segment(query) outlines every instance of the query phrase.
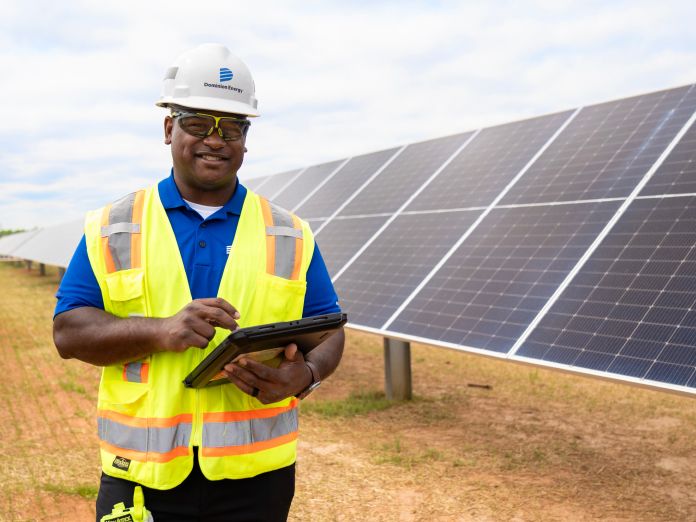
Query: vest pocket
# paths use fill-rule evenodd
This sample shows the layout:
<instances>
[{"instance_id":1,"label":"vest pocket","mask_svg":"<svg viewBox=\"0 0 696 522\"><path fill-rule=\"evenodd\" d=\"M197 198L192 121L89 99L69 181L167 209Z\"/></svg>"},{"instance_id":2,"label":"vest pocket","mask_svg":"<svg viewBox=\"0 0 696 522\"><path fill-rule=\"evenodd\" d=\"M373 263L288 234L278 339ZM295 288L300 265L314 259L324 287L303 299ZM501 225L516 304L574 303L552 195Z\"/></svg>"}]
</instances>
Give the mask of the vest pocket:
<instances>
[{"instance_id":1,"label":"vest pocket","mask_svg":"<svg viewBox=\"0 0 696 522\"><path fill-rule=\"evenodd\" d=\"M144 269L129 269L107 274L106 273L105 279L108 295L112 305L112 313L118 317L143 316L146 314L146 308L144 288Z\"/></svg>"},{"instance_id":2,"label":"vest pocket","mask_svg":"<svg viewBox=\"0 0 696 522\"><path fill-rule=\"evenodd\" d=\"M99 410L107 410L131 417L143 417L147 418L147 393L150 387L145 383L140 383L111 381L107 381L102 383L100 391Z\"/></svg>"},{"instance_id":3,"label":"vest pocket","mask_svg":"<svg viewBox=\"0 0 696 522\"><path fill-rule=\"evenodd\" d=\"M253 313L254 319L248 324L259 324L280 321L286 321L301 318L304 304L304 298L306 291L306 281L287 279L261 272L258 276L255 295L252 304L246 314ZM245 315L245 311L240 310L241 315Z\"/></svg>"}]
</instances>

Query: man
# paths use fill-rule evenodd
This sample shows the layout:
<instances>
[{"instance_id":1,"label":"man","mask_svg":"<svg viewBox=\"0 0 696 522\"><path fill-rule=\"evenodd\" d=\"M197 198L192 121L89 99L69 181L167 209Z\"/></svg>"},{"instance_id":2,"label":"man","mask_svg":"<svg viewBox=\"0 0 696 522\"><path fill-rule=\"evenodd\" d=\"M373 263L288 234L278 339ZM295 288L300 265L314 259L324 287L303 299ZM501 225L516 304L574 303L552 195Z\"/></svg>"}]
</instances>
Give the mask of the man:
<instances>
[{"instance_id":1,"label":"man","mask_svg":"<svg viewBox=\"0 0 696 522\"><path fill-rule=\"evenodd\" d=\"M157 522L180 520L286 520L293 495L298 402L336 369L344 347L342 330L304 357L294 344L286 347L281 361L268 365L249 360L224 367L229 384L196 390L183 387L182 379L235 328L340 311L326 268L307 223L244 188L236 178L243 160L250 117L258 116L253 81L245 65L221 45L205 44L181 55L166 74L163 94L157 105L171 109L164 121L164 141L171 146L173 174L154 187L131 194L86 216L85 233L60 286L54 322L54 340L61 356L104 366L99 392L98 415L102 475L97 504L97 521L119 501L131 506L135 484L143 485L145 504Z\"/></svg>"}]
</instances>

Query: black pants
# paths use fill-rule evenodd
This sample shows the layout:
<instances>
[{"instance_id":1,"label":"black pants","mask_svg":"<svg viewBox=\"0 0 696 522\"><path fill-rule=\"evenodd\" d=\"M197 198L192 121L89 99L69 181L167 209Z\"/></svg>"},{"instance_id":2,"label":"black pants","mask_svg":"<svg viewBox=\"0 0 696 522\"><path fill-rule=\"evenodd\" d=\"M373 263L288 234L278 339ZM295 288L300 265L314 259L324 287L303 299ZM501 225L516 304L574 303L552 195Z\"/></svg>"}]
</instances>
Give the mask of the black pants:
<instances>
[{"instance_id":1,"label":"black pants","mask_svg":"<svg viewBox=\"0 0 696 522\"><path fill-rule=\"evenodd\" d=\"M160 490L143 487L145 505L152 513L155 522L192 522L196 521L215 522L277 522L286 521L295 489L295 465L294 465L246 479L210 481L203 476L195 456L194 467L189 476L178 486L169 490ZM133 506L133 493L136 483L102 474L100 487L96 505L97 509L96 521L99 522L101 517L112 512L115 503L124 502L127 508Z\"/></svg>"}]
</instances>

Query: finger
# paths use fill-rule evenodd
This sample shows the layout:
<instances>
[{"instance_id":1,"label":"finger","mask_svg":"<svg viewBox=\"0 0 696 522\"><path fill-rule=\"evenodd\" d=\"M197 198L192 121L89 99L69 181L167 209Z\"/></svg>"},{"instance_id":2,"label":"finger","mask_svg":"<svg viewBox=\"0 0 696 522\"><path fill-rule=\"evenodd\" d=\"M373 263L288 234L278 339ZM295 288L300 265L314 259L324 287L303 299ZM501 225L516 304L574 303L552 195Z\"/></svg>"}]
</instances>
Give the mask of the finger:
<instances>
[{"instance_id":1,"label":"finger","mask_svg":"<svg viewBox=\"0 0 696 522\"><path fill-rule=\"evenodd\" d=\"M217 297L215 298L205 298L196 300L207 306L214 307L224 311L228 316L234 319L240 319L240 314L237 309L224 299Z\"/></svg>"},{"instance_id":2,"label":"finger","mask_svg":"<svg viewBox=\"0 0 696 522\"><path fill-rule=\"evenodd\" d=\"M304 358L302 352L300 351L295 343L291 343L285 347L284 354L286 359L290 361L303 360Z\"/></svg>"},{"instance_id":3,"label":"finger","mask_svg":"<svg viewBox=\"0 0 696 522\"><path fill-rule=\"evenodd\" d=\"M277 381L277 370L253 359L244 357L237 362L238 366L245 371L252 373L259 379L269 382Z\"/></svg>"},{"instance_id":4,"label":"finger","mask_svg":"<svg viewBox=\"0 0 696 522\"><path fill-rule=\"evenodd\" d=\"M205 321L197 321L192 327L193 332L198 335L205 338L209 342L215 337L216 331L214 327L209 323Z\"/></svg>"},{"instance_id":5,"label":"finger","mask_svg":"<svg viewBox=\"0 0 696 522\"><path fill-rule=\"evenodd\" d=\"M225 372L235 377L250 387L266 388L266 383L253 373L244 369L237 364L234 363L230 363L224 367Z\"/></svg>"},{"instance_id":6,"label":"finger","mask_svg":"<svg viewBox=\"0 0 696 522\"><path fill-rule=\"evenodd\" d=\"M225 366L225 372L229 380L245 393L254 397L264 404L268 404L283 398L275 392L277 386L262 381L258 379L252 374L243 370L233 363Z\"/></svg>"},{"instance_id":7,"label":"finger","mask_svg":"<svg viewBox=\"0 0 696 522\"><path fill-rule=\"evenodd\" d=\"M184 339L185 347L183 347L184 350L190 347L206 348L210 341L209 339L192 331Z\"/></svg>"},{"instance_id":8,"label":"finger","mask_svg":"<svg viewBox=\"0 0 696 522\"><path fill-rule=\"evenodd\" d=\"M237 329L238 325L237 321L233 318L225 311L219 308L211 307L206 307L206 319L211 325L221 327L233 331Z\"/></svg>"},{"instance_id":9,"label":"finger","mask_svg":"<svg viewBox=\"0 0 696 522\"><path fill-rule=\"evenodd\" d=\"M199 303L196 312L197 317L201 319L210 325L225 328L232 331L236 330L238 328L238 324L234 318L229 315L227 311L217 307L209 306Z\"/></svg>"},{"instance_id":10,"label":"finger","mask_svg":"<svg viewBox=\"0 0 696 522\"><path fill-rule=\"evenodd\" d=\"M226 372L228 380L234 384L243 392L249 395L257 397L261 392L260 388L254 386L239 378L237 375ZM255 391L258 390L258 392Z\"/></svg>"}]
</instances>

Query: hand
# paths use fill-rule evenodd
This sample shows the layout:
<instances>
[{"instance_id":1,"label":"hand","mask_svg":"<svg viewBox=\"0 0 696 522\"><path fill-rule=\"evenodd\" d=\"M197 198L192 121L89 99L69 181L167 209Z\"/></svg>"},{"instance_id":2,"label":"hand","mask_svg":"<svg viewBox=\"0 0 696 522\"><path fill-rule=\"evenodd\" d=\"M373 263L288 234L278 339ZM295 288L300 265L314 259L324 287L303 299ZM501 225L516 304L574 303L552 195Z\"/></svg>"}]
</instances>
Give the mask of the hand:
<instances>
[{"instance_id":1,"label":"hand","mask_svg":"<svg viewBox=\"0 0 696 522\"><path fill-rule=\"evenodd\" d=\"M236 321L241 316L235 308L222 298L205 298L192 301L173 316L160 321L159 336L158 344L162 350L167 351L181 352L191 347L205 348L213 338L215 334L215 327L221 327L233 331L237 329L238 325Z\"/></svg>"},{"instance_id":2,"label":"hand","mask_svg":"<svg viewBox=\"0 0 696 522\"><path fill-rule=\"evenodd\" d=\"M254 396L256 388L258 391L256 395L257 399L264 404L276 402L297 394L311 384L312 376L311 370L305 363L303 354L294 343L285 347L284 354L284 359L276 369L249 358L243 358L236 363L229 363L223 368L229 380L241 390L249 395Z\"/></svg>"}]
</instances>

